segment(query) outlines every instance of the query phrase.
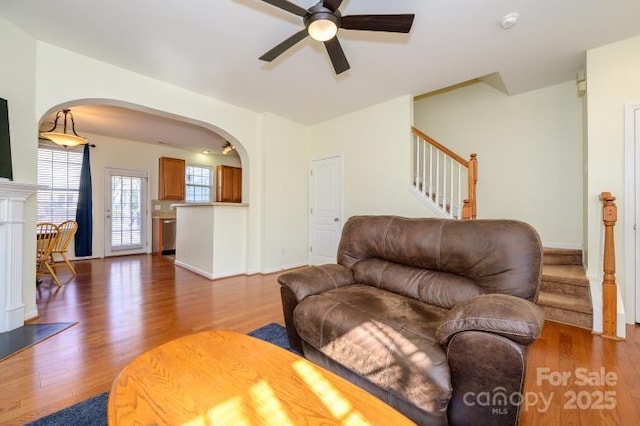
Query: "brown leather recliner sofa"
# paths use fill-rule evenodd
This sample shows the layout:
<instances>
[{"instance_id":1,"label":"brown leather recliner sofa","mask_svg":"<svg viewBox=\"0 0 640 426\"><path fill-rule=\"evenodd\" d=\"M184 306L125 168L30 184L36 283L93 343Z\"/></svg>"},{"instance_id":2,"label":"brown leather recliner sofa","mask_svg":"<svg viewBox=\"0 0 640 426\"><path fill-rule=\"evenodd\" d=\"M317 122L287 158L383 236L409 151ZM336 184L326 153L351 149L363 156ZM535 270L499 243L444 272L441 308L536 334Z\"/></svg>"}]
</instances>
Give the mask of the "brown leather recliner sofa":
<instances>
[{"instance_id":1,"label":"brown leather recliner sofa","mask_svg":"<svg viewBox=\"0 0 640 426\"><path fill-rule=\"evenodd\" d=\"M338 251L338 264L315 266L283 274L279 278L287 333L292 346L304 353L305 357L353 382L394 407L418 424L489 425L517 424L519 418L527 348L540 334L544 318L534 303L538 296L542 258L541 242L535 230L525 223L507 220L481 220L411 219L392 216L354 216L345 223Z\"/></svg>"}]
</instances>

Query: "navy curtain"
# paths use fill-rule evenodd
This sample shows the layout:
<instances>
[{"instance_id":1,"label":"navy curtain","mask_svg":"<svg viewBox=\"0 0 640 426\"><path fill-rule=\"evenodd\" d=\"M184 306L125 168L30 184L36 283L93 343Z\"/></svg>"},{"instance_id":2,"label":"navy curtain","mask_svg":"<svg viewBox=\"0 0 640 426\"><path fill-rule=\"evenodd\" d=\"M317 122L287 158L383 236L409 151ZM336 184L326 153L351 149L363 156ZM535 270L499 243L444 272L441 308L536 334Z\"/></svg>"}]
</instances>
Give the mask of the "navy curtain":
<instances>
[{"instance_id":1,"label":"navy curtain","mask_svg":"<svg viewBox=\"0 0 640 426\"><path fill-rule=\"evenodd\" d=\"M78 224L78 229L75 235L75 257L92 256L92 232L93 228L92 211L92 189L90 163L90 149L89 144L85 144L80 179L79 194L76 215L76 221Z\"/></svg>"}]
</instances>

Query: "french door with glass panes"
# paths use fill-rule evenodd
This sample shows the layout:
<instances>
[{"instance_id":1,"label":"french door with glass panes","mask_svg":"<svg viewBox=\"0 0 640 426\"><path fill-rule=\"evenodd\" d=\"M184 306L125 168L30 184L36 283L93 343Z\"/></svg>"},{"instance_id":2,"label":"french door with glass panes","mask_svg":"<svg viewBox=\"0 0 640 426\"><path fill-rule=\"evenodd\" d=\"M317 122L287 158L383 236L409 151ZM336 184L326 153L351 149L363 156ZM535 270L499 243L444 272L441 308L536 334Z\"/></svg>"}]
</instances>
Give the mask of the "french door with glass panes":
<instances>
[{"instance_id":1,"label":"french door with glass panes","mask_svg":"<svg viewBox=\"0 0 640 426\"><path fill-rule=\"evenodd\" d=\"M147 240L147 172L106 168L105 173L105 255L109 256L129 254L145 253L148 245Z\"/></svg>"}]
</instances>

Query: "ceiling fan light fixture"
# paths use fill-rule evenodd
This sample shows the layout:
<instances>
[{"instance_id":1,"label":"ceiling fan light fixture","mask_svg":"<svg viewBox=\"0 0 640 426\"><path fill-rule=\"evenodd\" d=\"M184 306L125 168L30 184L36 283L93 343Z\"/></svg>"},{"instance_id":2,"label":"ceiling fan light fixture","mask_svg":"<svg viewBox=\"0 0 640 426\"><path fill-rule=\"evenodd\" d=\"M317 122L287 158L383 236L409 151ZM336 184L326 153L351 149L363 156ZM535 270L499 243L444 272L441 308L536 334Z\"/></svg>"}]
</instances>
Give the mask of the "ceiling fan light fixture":
<instances>
[{"instance_id":1,"label":"ceiling fan light fixture","mask_svg":"<svg viewBox=\"0 0 640 426\"><path fill-rule=\"evenodd\" d=\"M261 0L266 3L302 18L304 24L304 28L295 33L258 58L270 63L295 45L308 37L323 43L335 72L337 76L351 68L340 43L337 33L340 29L351 30L399 33L409 33L413 24L415 14L396 14L348 15L343 17L339 9L344 0L321 0L307 10L288 0Z\"/></svg>"},{"instance_id":2,"label":"ceiling fan light fixture","mask_svg":"<svg viewBox=\"0 0 640 426\"><path fill-rule=\"evenodd\" d=\"M47 131L39 133L41 137L50 140L56 144L65 147L64 148L87 144L89 142L86 138L79 136L75 130L75 124L73 116L70 109L65 109L57 111L53 127ZM61 116L64 116L63 129L62 133L55 131L58 125L58 121ZM71 129L73 133L67 133L67 119L69 118L71 122Z\"/></svg>"},{"instance_id":3,"label":"ceiling fan light fixture","mask_svg":"<svg viewBox=\"0 0 640 426\"><path fill-rule=\"evenodd\" d=\"M226 155L236 148L228 141L225 141L225 143L222 148L222 154L225 155Z\"/></svg>"},{"instance_id":4,"label":"ceiling fan light fixture","mask_svg":"<svg viewBox=\"0 0 640 426\"><path fill-rule=\"evenodd\" d=\"M334 14L325 12L319 12L311 15L306 22L308 34L315 40L323 42L332 39L337 34L338 28L338 19Z\"/></svg>"}]
</instances>

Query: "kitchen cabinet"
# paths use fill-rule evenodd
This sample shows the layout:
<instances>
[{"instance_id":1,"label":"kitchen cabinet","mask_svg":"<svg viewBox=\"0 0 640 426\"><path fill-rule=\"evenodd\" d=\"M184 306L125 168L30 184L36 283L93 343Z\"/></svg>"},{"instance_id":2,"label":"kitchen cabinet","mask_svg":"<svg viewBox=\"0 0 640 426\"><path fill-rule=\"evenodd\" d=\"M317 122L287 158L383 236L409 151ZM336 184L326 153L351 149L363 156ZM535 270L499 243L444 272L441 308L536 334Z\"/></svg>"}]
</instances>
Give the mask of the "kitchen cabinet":
<instances>
[{"instance_id":1,"label":"kitchen cabinet","mask_svg":"<svg viewBox=\"0 0 640 426\"><path fill-rule=\"evenodd\" d=\"M159 160L159 191L158 196L160 200L184 200L185 196L185 169L186 165L185 160L166 157L161 157Z\"/></svg>"},{"instance_id":2,"label":"kitchen cabinet","mask_svg":"<svg viewBox=\"0 0 640 426\"><path fill-rule=\"evenodd\" d=\"M240 203L242 200L242 168L220 165L216 169L216 202L225 202Z\"/></svg>"}]
</instances>

